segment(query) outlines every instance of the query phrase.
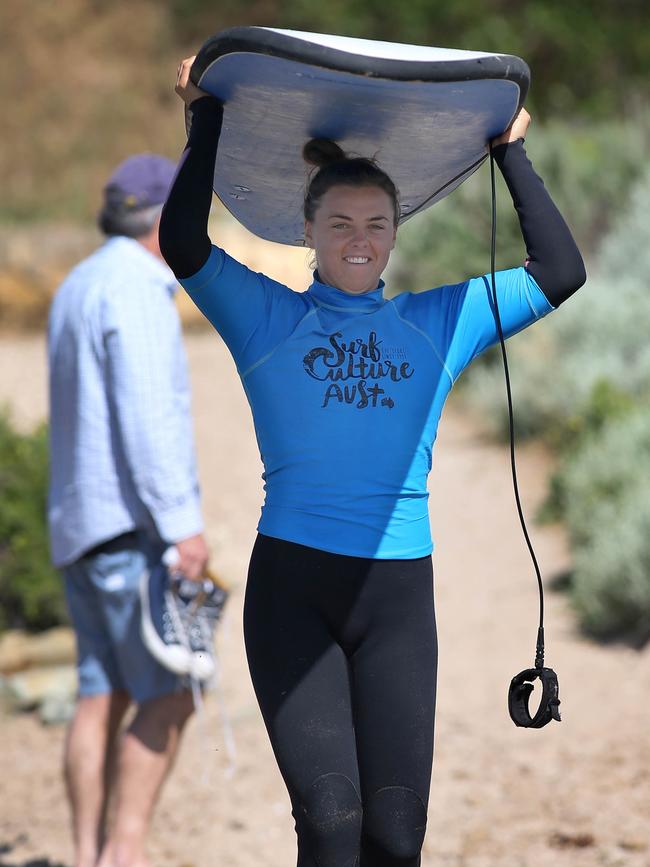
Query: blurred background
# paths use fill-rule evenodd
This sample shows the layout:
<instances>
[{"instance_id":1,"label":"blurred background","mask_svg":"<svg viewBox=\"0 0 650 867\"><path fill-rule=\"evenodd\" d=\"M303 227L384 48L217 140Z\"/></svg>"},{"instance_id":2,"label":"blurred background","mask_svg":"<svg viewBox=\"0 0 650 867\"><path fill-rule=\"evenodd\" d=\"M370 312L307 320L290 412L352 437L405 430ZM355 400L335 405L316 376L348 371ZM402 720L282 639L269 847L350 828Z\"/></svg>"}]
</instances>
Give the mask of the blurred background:
<instances>
[{"instance_id":1,"label":"blurred background","mask_svg":"<svg viewBox=\"0 0 650 867\"><path fill-rule=\"evenodd\" d=\"M129 153L150 149L175 158L183 147L184 127L173 84L178 59L195 52L211 34L234 24L256 24L522 55L533 71L528 107L533 118L527 149L576 236L587 262L590 285L538 334L535 330L510 343L514 367L519 372L515 391L519 435L542 437L563 456L545 516L566 520L578 556L571 589L583 625L602 637L624 634L637 643L650 637L650 432L642 418L650 409L650 297L645 280L650 268L650 113L647 72L650 55L650 10L643 0L572 2L553 0L515 4L489 0L478 9L470 0L385 5L377 0L214 2L203 0L107 2L100 0L3 0L0 34L0 61L7 99L0 156L0 317L3 331L42 330L52 291L70 266L100 241L93 222L103 184L114 166ZM398 290L422 289L486 271L486 243L489 236L489 187L480 171L450 197L403 228L388 285ZM50 625L62 616L59 604L16 601L25 575L46 572L46 550L33 545L40 514L31 488L26 498L34 510L29 551L18 556L12 517L0 512L0 627ZM492 419L495 432L505 434L505 415L495 411L502 388L497 354L467 375L466 395ZM522 260L522 243L504 186L500 188L498 263L505 266ZM215 207L233 247L261 268L287 252L245 234ZM19 482L2 479L3 503L40 461L25 453ZM0 428L2 463L16 463L6 410ZM290 250L289 283L304 286L304 252ZM613 546L620 523L630 541L612 552L616 570L602 546L603 526ZM545 381L547 362L554 359L554 388ZM200 318L186 306L185 322L200 326ZM595 583L605 595L600 603L592 595ZM44 461L44 442L31 443Z\"/></svg>"},{"instance_id":2,"label":"blurred background","mask_svg":"<svg viewBox=\"0 0 650 867\"><path fill-rule=\"evenodd\" d=\"M570 555L552 577L577 635L601 643L607 653L644 651L650 638L650 294L650 103L649 99L650 7L646 0L533 0L521 4L502 0L388 3L377 0L221 0L128 0L3 0L0 12L0 70L5 92L0 159L0 664L6 709L36 707L35 697L17 698L12 678L33 664L65 662L70 652L69 636L59 649L27 650L24 637L66 624L60 580L49 564L44 518L47 465L43 334L51 295L67 270L101 241L94 222L103 184L116 164L131 153L150 149L176 159L184 143L183 115L173 88L178 60L195 52L208 37L227 26L253 24L519 55L532 69L532 84L527 106L534 120L525 146L572 229L586 260L589 282L555 317L509 342L518 438L543 450L545 470L534 518L542 526L560 527ZM489 181L483 169L441 203L403 227L387 280L393 291L424 289L489 270ZM500 356L490 352L462 378L454 404L497 443L506 442L507 421ZM223 242L239 258L300 290L308 283L305 252L280 248L249 236L216 204L212 218ZM509 267L524 260L524 249L505 186L500 184L497 265ZM204 328L199 316L180 298L181 313L190 339ZM648 849L631 849L623 860L571 861L586 864L643 863ZM66 720L71 705L55 701L43 715L55 722ZM449 864L493 862L449 860Z\"/></svg>"}]
</instances>

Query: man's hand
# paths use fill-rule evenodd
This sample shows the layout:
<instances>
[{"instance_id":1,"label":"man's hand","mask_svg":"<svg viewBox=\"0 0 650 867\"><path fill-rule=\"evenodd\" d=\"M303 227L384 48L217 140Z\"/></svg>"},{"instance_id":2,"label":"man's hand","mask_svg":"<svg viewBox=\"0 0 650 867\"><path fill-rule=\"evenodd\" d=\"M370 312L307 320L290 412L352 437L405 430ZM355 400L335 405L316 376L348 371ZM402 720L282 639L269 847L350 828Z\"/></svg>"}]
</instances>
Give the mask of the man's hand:
<instances>
[{"instance_id":1,"label":"man's hand","mask_svg":"<svg viewBox=\"0 0 650 867\"><path fill-rule=\"evenodd\" d=\"M176 542L174 543L178 553L178 560L170 567L171 571L181 573L190 580L200 580L203 576L207 567L209 556L209 551L205 540L203 534L199 534Z\"/></svg>"},{"instance_id":2,"label":"man's hand","mask_svg":"<svg viewBox=\"0 0 650 867\"><path fill-rule=\"evenodd\" d=\"M525 139L527 131L531 121L531 117L523 106L516 116L511 125L504 133L491 141L492 147L505 143L513 142L520 138Z\"/></svg>"},{"instance_id":3,"label":"man's hand","mask_svg":"<svg viewBox=\"0 0 650 867\"><path fill-rule=\"evenodd\" d=\"M177 78L175 90L188 107L195 100L207 95L207 93L196 86L190 79L190 72L195 56L182 60L177 71Z\"/></svg>"}]
</instances>

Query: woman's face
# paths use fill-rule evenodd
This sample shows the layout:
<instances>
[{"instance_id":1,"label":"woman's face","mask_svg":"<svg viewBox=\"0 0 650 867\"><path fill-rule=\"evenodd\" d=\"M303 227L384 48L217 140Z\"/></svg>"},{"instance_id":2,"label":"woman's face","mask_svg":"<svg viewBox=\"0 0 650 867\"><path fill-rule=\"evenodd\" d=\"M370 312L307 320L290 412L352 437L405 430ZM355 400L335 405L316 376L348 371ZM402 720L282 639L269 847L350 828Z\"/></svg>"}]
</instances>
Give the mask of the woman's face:
<instances>
[{"instance_id":1,"label":"woman's face","mask_svg":"<svg viewBox=\"0 0 650 867\"><path fill-rule=\"evenodd\" d=\"M315 250L320 280L352 295L359 295L376 289L381 275L387 264L396 239L393 202L390 196L382 189L374 186L360 187L337 185L329 189L322 197L313 220L305 222L305 237L307 244Z\"/></svg>"}]
</instances>

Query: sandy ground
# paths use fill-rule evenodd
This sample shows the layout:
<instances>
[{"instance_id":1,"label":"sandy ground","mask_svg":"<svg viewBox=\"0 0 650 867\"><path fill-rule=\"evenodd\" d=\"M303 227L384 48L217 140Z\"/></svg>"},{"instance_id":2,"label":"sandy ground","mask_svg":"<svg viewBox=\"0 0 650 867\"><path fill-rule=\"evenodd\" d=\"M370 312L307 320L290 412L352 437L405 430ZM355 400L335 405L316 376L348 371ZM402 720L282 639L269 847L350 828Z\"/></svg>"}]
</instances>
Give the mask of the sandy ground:
<instances>
[{"instance_id":1,"label":"sandy ground","mask_svg":"<svg viewBox=\"0 0 650 867\"><path fill-rule=\"evenodd\" d=\"M516 730L507 714L506 693L511 676L532 663L537 617L536 584L515 514L506 451L483 441L451 399L436 448L430 512L435 536L436 600L440 642L439 694L435 762L423 867L585 867L591 865L650 867L650 652L593 645L578 636L563 597L549 592L547 600L547 663L559 671L563 720L540 731ZM150 851L157 867L288 867L295 863L294 838L287 797L270 752L247 673L242 643L241 614L247 558L254 536L261 496L260 469L249 412L232 364L221 341L211 334L193 334L187 339L193 379L197 439L209 538L217 567L235 587L229 613L219 638L224 693L238 748L237 772L229 779L216 697L208 697L204 719L192 721L176 768L162 796L152 829ZM71 862L68 816L60 775L63 729L43 729L32 716L0 718L0 865ZM0 345L0 403L8 399L20 424L28 426L45 415L44 344L39 338L2 338ZM549 462L537 447L520 450L520 478L528 514L542 496ZM558 528L534 530L535 543L547 580L568 567L566 544Z\"/></svg>"}]
</instances>

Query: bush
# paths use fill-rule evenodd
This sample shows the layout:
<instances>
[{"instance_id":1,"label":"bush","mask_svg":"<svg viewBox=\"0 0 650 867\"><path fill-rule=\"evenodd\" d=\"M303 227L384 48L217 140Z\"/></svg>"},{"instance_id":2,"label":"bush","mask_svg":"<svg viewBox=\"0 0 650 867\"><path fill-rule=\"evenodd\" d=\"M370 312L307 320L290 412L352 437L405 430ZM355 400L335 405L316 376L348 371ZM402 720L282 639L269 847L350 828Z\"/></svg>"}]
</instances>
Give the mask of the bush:
<instances>
[{"instance_id":1,"label":"bush","mask_svg":"<svg viewBox=\"0 0 650 867\"><path fill-rule=\"evenodd\" d=\"M645 285L627 278L611 279L600 276L592 279L586 287L542 323L509 340L507 344L518 437L540 436L552 447L564 450L573 446L576 438L598 424L599 413L609 408L617 415L621 405L646 402L650 395L650 296ZM503 372L499 363L477 365L468 372L465 393L467 400L478 409L495 435L505 438L508 430L508 418L504 395Z\"/></svg>"},{"instance_id":2,"label":"bush","mask_svg":"<svg viewBox=\"0 0 650 867\"><path fill-rule=\"evenodd\" d=\"M650 409L642 409L605 426L600 435L589 440L564 465L555 482L574 553L574 571L571 583L571 598L584 630L601 639L623 638L639 646L650 639L650 488Z\"/></svg>"},{"instance_id":3,"label":"bush","mask_svg":"<svg viewBox=\"0 0 650 867\"><path fill-rule=\"evenodd\" d=\"M48 478L47 432L44 425L31 434L20 434L12 428L8 413L0 411L0 629L19 627L33 629L43 629L66 621L66 610L61 580L50 561L45 519Z\"/></svg>"}]
</instances>

